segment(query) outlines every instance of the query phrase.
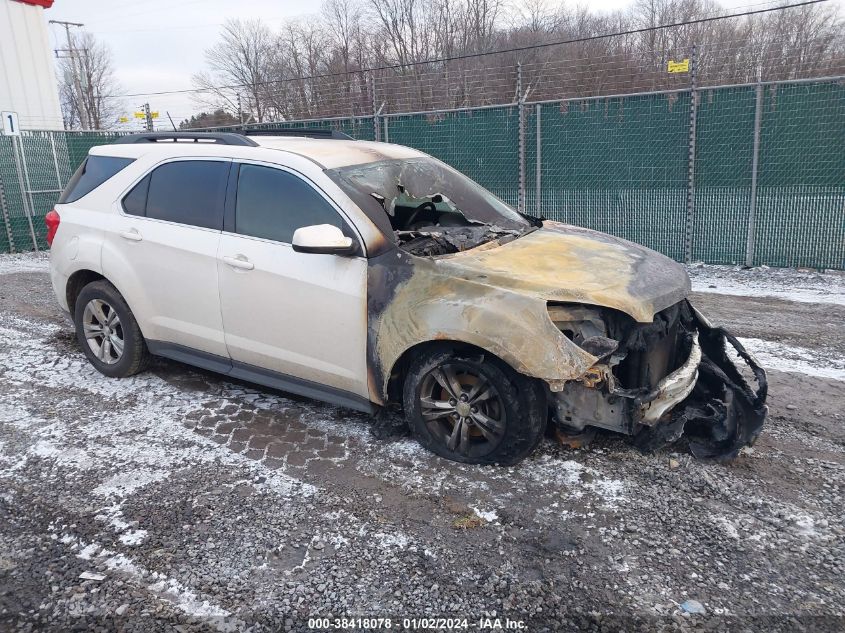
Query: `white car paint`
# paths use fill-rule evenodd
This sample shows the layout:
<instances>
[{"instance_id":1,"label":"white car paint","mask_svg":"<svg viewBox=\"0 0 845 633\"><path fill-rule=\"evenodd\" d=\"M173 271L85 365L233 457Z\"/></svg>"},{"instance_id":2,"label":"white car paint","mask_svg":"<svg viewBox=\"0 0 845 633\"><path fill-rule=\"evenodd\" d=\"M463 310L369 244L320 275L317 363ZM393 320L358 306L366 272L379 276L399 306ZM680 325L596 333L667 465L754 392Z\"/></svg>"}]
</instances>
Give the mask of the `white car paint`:
<instances>
[{"instance_id":1,"label":"white car paint","mask_svg":"<svg viewBox=\"0 0 845 633\"><path fill-rule=\"evenodd\" d=\"M225 233L221 238L218 262L220 297L227 346L231 359L368 397L366 365L366 261L362 258L295 252L290 245ZM247 270L232 265L223 260L227 256L250 262L254 268Z\"/></svg>"},{"instance_id":2,"label":"white car paint","mask_svg":"<svg viewBox=\"0 0 845 633\"><path fill-rule=\"evenodd\" d=\"M217 257L220 241L220 231L123 213L120 199L145 176L145 171L123 192L115 203L108 222L104 224L102 270L105 277L114 282L135 314L145 338L179 345L223 357L227 356L221 315L217 271ZM156 167L174 161L161 161Z\"/></svg>"},{"instance_id":3,"label":"white car paint","mask_svg":"<svg viewBox=\"0 0 845 633\"><path fill-rule=\"evenodd\" d=\"M297 252L288 244L223 231L218 260L219 290L226 344L230 357L237 361L346 391L367 398L369 394L366 366L366 337L367 261L361 256L347 257ZM350 219L322 189L335 187L320 171L309 184L326 199L354 230ZM263 162L241 161L245 163L273 166Z\"/></svg>"},{"instance_id":4,"label":"white car paint","mask_svg":"<svg viewBox=\"0 0 845 633\"><path fill-rule=\"evenodd\" d=\"M366 364L367 312L367 276L366 247L381 235L370 219L325 174L316 156L332 156L332 164L343 164L344 151L353 161L368 151L355 141L259 138L260 148L199 143L118 144L91 148L90 154L135 159L130 165L74 203L55 206L62 220L51 247L51 278L59 305L72 311L65 298L68 279L76 271L89 270L105 276L125 298L147 340L181 346L322 385L370 400ZM290 171L307 181L330 202L355 232L364 252L356 257L295 252L289 244L126 214L120 200L145 176L165 162L195 159L257 163ZM402 147L403 154L416 152Z\"/></svg>"}]
</instances>

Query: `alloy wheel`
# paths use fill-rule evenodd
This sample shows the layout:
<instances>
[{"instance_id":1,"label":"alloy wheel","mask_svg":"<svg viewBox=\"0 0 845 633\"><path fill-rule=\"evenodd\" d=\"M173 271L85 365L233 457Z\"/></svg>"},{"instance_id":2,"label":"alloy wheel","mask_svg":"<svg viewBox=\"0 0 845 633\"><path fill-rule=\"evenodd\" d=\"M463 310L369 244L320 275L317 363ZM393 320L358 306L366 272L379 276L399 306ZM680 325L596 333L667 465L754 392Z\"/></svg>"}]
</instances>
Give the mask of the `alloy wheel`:
<instances>
[{"instance_id":1,"label":"alloy wheel","mask_svg":"<svg viewBox=\"0 0 845 633\"><path fill-rule=\"evenodd\" d=\"M83 314L83 327L86 340L91 350L98 360L108 365L116 364L123 355L125 342L123 328L119 316L112 306L100 299L93 299L86 304Z\"/></svg>"},{"instance_id":2,"label":"alloy wheel","mask_svg":"<svg viewBox=\"0 0 845 633\"><path fill-rule=\"evenodd\" d=\"M506 428L505 408L500 395L494 385L475 368L461 363L439 365L426 374L421 383L420 394L420 408L423 419L430 433L450 451L469 457L477 458L490 453L498 446L504 436Z\"/></svg>"}]
</instances>

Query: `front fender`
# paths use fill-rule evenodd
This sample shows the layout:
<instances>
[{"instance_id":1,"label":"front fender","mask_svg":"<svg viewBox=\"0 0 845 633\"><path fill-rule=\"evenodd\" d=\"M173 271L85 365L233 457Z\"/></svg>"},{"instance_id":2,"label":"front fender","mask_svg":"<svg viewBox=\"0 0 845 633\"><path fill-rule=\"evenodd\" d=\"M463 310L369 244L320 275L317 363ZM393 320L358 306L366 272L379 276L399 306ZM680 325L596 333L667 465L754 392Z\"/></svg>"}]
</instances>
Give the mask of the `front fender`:
<instances>
[{"instance_id":1,"label":"front fender","mask_svg":"<svg viewBox=\"0 0 845 633\"><path fill-rule=\"evenodd\" d=\"M459 277L441 273L435 260L417 260L386 300L380 313L372 316L371 335L375 340L373 361L379 366L380 390L385 396L391 371L404 352L418 344L431 341L446 340L471 344L496 355L520 373L544 380L554 389L561 387L563 382L581 377L598 359L582 350L561 333L550 319L545 300Z\"/></svg>"}]
</instances>

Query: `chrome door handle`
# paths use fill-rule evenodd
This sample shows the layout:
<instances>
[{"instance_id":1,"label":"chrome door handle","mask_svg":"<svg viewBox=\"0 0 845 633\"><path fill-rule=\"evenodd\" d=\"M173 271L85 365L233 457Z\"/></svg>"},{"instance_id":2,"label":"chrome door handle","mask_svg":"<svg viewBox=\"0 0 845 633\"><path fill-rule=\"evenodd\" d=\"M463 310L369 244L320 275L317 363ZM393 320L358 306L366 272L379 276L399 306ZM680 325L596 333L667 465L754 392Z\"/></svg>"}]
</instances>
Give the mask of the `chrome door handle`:
<instances>
[{"instance_id":1,"label":"chrome door handle","mask_svg":"<svg viewBox=\"0 0 845 633\"><path fill-rule=\"evenodd\" d=\"M254 270L254 264L248 260L244 258L239 257L223 256L223 261L231 267L243 270Z\"/></svg>"},{"instance_id":2,"label":"chrome door handle","mask_svg":"<svg viewBox=\"0 0 845 633\"><path fill-rule=\"evenodd\" d=\"M141 235L137 230L133 228L132 230L120 232L120 236L125 239L131 241L140 241L143 239Z\"/></svg>"}]
</instances>

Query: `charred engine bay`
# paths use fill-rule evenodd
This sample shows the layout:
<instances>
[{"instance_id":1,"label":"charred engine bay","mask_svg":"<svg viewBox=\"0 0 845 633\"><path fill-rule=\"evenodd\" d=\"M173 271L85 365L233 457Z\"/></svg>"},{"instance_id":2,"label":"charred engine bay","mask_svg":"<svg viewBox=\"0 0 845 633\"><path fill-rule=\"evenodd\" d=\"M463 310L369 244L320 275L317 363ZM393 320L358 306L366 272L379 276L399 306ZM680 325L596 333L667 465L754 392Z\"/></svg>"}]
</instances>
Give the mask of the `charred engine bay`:
<instances>
[{"instance_id":1,"label":"charred engine bay","mask_svg":"<svg viewBox=\"0 0 845 633\"><path fill-rule=\"evenodd\" d=\"M510 218L510 225L507 217L491 213L479 213L479 206L458 206L452 198L441 192L434 192L419 196L414 195L405 186L398 184L396 196L389 200L375 193L370 194L382 204L389 218L396 242L406 252L419 256L439 256L465 251L493 241L503 244L513 240L536 227L538 223L522 217Z\"/></svg>"},{"instance_id":2,"label":"charred engine bay","mask_svg":"<svg viewBox=\"0 0 845 633\"><path fill-rule=\"evenodd\" d=\"M437 256L465 251L495 240L501 245L518 238L521 232L488 225L468 225L457 227L448 227L434 226L424 227L414 230L399 230L395 231L397 242L403 250L417 256Z\"/></svg>"}]
</instances>

